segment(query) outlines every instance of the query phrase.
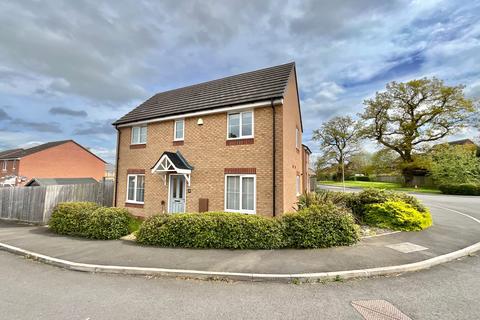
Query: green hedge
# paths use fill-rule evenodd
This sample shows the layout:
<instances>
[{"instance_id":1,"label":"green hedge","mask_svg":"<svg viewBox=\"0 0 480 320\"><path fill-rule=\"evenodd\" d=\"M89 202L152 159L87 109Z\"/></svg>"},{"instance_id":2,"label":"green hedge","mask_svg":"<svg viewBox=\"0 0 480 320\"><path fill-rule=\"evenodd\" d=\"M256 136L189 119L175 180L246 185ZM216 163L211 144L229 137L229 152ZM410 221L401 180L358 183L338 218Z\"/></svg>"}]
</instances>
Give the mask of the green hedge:
<instances>
[{"instance_id":1,"label":"green hedge","mask_svg":"<svg viewBox=\"0 0 480 320\"><path fill-rule=\"evenodd\" d=\"M439 186L438 187L441 192L445 194L460 195L472 195L479 196L480 194L480 184L468 183L465 183L461 184L443 184Z\"/></svg>"},{"instance_id":2,"label":"green hedge","mask_svg":"<svg viewBox=\"0 0 480 320\"><path fill-rule=\"evenodd\" d=\"M336 206L332 203L328 203L323 205L314 205L294 213L285 214L282 219L285 229L286 244L290 247L297 248L320 248L343 245L351 245L355 243L359 240L359 230L352 215L347 209Z\"/></svg>"},{"instance_id":3,"label":"green hedge","mask_svg":"<svg viewBox=\"0 0 480 320\"><path fill-rule=\"evenodd\" d=\"M123 208L114 208L100 207L94 203L86 202L73 202L69 203L60 203L54 209L49 224L49 228L54 232L60 234L95 239L101 239L105 240L112 239L117 239L128 234L134 220L127 210Z\"/></svg>"},{"instance_id":4,"label":"green hedge","mask_svg":"<svg viewBox=\"0 0 480 320\"><path fill-rule=\"evenodd\" d=\"M253 215L217 212L176 214L172 215L158 215L148 218L141 226L137 234L137 242L144 245L152 245L164 247L201 248L236 249L273 249L290 247L295 248L319 248L342 245L350 245L358 241L358 229L351 214L345 209L340 208L332 204L310 207L299 212L287 214L282 218L276 219Z\"/></svg>"},{"instance_id":5,"label":"green hedge","mask_svg":"<svg viewBox=\"0 0 480 320\"><path fill-rule=\"evenodd\" d=\"M425 212L421 212L411 205L401 201L385 201L387 202L367 205L365 209L365 222L370 225L394 230L411 231L415 231L422 230L432 225L432 219L430 214L427 209Z\"/></svg>"},{"instance_id":6,"label":"green hedge","mask_svg":"<svg viewBox=\"0 0 480 320\"><path fill-rule=\"evenodd\" d=\"M151 217L144 222L137 233L137 240L140 244L167 247L202 248L254 249L269 249L280 248L284 246L283 228L281 223L277 220L256 215L249 215L237 213L209 212L207 213L192 213L168 215L159 215Z\"/></svg>"},{"instance_id":7,"label":"green hedge","mask_svg":"<svg viewBox=\"0 0 480 320\"><path fill-rule=\"evenodd\" d=\"M402 192L398 192L381 189L369 188L357 193L353 193L348 197L347 202L347 206L351 209L353 213L359 220L363 220L365 214L366 206L373 204L380 204L389 201L401 201L406 203L410 205L420 212L426 212L427 210L425 206L415 197Z\"/></svg>"},{"instance_id":8,"label":"green hedge","mask_svg":"<svg viewBox=\"0 0 480 320\"><path fill-rule=\"evenodd\" d=\"M83 237L88 237L89 231L89 225L88 221L91 214L99 207L97 204L90 202L72 202L68 203L59 203L54 209L48 224L49 228L54 232L59 234Z\"/></svg>"}]
</instances>

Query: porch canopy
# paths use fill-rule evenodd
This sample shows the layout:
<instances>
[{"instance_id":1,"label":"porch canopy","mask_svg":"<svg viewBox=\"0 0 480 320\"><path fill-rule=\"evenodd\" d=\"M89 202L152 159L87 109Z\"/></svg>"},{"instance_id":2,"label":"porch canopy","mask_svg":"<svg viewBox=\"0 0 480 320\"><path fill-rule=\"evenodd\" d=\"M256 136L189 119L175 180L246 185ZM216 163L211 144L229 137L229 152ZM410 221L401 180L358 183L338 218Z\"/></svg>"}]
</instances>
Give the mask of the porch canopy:
<instances>
[{"instance_id":1,"label":"porch canopy","mask_svg":"<svg viewBox=\"0 0 480 320\"><path fill-rule=\"evenodd\" d=\"M189 187L190 185L191 172L193 168L187 161L179 151L175 152L165 152L161 155L159 159L152 168L151 171L153 173L161 174L165 184L166 184L166 175L169 173L173 173L182 174L185 178Z\"/></svg>"}]
</instances>

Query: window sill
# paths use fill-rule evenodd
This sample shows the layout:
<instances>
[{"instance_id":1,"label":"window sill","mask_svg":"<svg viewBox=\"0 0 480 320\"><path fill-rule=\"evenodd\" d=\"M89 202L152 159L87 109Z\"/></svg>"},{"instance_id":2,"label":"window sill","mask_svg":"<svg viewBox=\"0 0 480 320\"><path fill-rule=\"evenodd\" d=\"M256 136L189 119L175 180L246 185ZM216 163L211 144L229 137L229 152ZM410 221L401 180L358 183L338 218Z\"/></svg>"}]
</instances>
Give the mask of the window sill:
<instances>
[{"instance_id":1,"label":"window sill","mask_svg":"<svg viewBox=\"0 0 480 320\"><path fill-rule=\"evenodd\" d=\"M130 147L130 149L142 149L146 148L146 144L131 144Z\"/></svg>"},{"instance_id":2,"label":"window sill","mask_svg":"<svg viewBox=\"0 0 480 320\"><path fill-rule=\"evenodd\" d=\"M129 202L125 202L125 207L138 208L144 208L144 203L139 203Z\"/></svg>"},{"instance_id":3,"label":"window sill","mask_svg":"<svg viewBox=\"0 0 480 320\"><path fill-rule=\"evenodd\" d=\"M173 146L180 146L184 145L184 140L174 140L173 142Z\"/></svg>"},{"instance_id":4,"label":"window sill","mask_svg":"<svg viewBox=\"0 0 480 320\"><path fill-rule=\"evenodd\" d=\"M226 146L237 145L243 145L254 144L254 138L244 138L240 139L227 139L226 142Z\"/></svg>"},{"instance_id":5,"label":"window sill","mask_svg":"<svg viewBox=\"0 0 480 320\"><path fill-rule=\"evenodd\" d=\"M231 210L225 209L225 212L232 213L250 214L256 214L256 212L254 211L245 211L235 210Z\"/></svg>"}]
</instances>

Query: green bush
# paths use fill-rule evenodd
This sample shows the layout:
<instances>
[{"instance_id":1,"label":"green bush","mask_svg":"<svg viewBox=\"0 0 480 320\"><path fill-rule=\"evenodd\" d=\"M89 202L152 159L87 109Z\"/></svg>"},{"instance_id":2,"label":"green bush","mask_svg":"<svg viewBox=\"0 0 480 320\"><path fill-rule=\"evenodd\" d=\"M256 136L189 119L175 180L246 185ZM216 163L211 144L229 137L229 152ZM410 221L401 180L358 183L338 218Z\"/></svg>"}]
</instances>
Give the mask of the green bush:
<instances>
[{"instance_id":1,"label":"green bush","mask_svg":"<svg viewBox=\"0 0 480 320\"><path fill-rule=\"evenodd\" d=\"M60 234L95 239L117 239L129 233L129 228L132 224L133 218L126 209L120 208L115 208L99 207L97 204L88 202L73 202L71 203L60 203L54 209L49 224L49 228L54 232Z\"/></svg>"},{"instance_id":2,"label":"green bush","mask_svg":"<svg viewBox=\"0 0 480 320\"><path fill-rule=\"evenodd\" d=\"M256 215L249 215L237 213L209 212L205 213L192 213L168 215L159 215L151 217L144 222L137 233L137 240L140 244L167 247L202 248L254 249L269 249L280 248L284 246L283 227L280 221Z\"/></svg>"},{"instance_id":3,"label":"green bush","mask_svg":"<svg viewBox=\"0 0 480 320\"><path fill-rule=\"evenodd\" d=\"M286 246L296 248L320 248L344 245L351 245L355 243L359 240L359 230L350 212L345 208L338 207L331 203L320 205L314 205L294 213L285 214L282 219L285 228Z\"/></svg>"},{"instance_id":4,"label":"green bush","mask_svg":"<svg viewBox=\"0 0 480 320\"><path fill-rule=\"evenodd\" d=\"M306 194L302 194L298 199L297 206L299 210L312 206L317 205L322 205L328 203L332 203L339 206L346 207L352 194L344 192L337 192L325 190L320 190L317 192L311 192Z\"/></svg>"},{"instance_id":5,"label":"green bush","mask_svg":"<svg viewBox=\"0 0 480 320\"><path fill-rule=\"evenodd\" d=\"M122 208L108 207L100 207L91 213L88 220L88 238L108 240L113 239L118 239L129 234L129 227L133 219L133 218L126 209Z\"/></svg>"},{"instance_id":6,"label":"green bush","mask_svg":"<svg viewBox=\"0 0 480 320\"><path fill-rule=\"evenodd\" d=\"M49 223L49 228L56 233L66 235L82 237L88 237L89 231L89 225L88 221L91 213L99 208L97 204L90 202L70 202L66 203L59 203L53 210Z\"/></svg>"},{"instance_id":7,"label":"green bush","mask_svg":"<svg viewBox=\"0 0 480 320\"><path fill-rule=\"evenodd\" d=\"M290 213L279 219L275 219L254 215L248 215L237 213L212 212L204 213L193 213L169 215L158 215L148 218L141 226L137 234L137 243L165 247L236 249L273 249L289 247L298 248L319 248L343 245L350 245L359 240L358 227L348 209L329 204L311 206L298 212Z\"/></svg>"},{"instance_id":8,"label":"green bush","mask_svg":"<svg viewBox=\"0 0 480 320\"><path fill-rule=\"evenodd\" d=\"M410 231L415 231L422 230L432 225L432 219L430 214L427 210L423 212L418 211L414 206L401 201L387 201L385 202L366 205L364 220L368 225L395 230Z\"/></svg>"},{"instance_id":9,"label":"green bush","mask_svg":"<svg viewBox=\"0 0 480 320\"><path fill-rule=\"evenodd\" d=\"M368 182L371 181L369 177L367 176L355 176L353 180L356 181L364 181Z\"/></svg>"},{"instance_id":10,"label":"green bush","mask_svg":"<svg viewBox=\"0 0 480 320\"><path fill-rule=\"evenodd\" d=\"M468 183L465 183L461 184L443 184L438 186L439 190L443 193L445 194L460 195L474 195L479 196L480 194L480 184Z\"/></svg>"},{"instance_id":11,"label":"green bush","mask_svg":"<svg viewBox=\"0 0 480 320\"><path fill-rule=\"evenodd\" d=\"M357 193L352 195L348 198L347 205L352 211L357 218L361 220L364 218L366 206L372 204L380 204L389 201L401 201L406 203L412 206L417 210L421 212L426 212L427 210L425 206L415 197L402 192L398 192L381 189L369 188Z\"/></svg>"}]
</instances>

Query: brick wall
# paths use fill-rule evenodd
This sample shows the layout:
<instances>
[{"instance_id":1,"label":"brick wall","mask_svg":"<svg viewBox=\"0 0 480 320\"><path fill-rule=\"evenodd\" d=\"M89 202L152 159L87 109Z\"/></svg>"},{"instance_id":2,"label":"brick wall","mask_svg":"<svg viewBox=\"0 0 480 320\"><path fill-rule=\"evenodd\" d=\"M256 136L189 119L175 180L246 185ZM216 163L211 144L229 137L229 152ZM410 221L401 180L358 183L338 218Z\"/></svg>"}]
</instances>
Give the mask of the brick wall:
<instances>
[{"instance_id":1,"label":"brick wall","mask_svg":"<svg viewBox=\"0 0 480 320\"><path fill-rule=\"evenodd\" d=\"M28 180L32 178L68 178L91 177L97 180L101 180L105 172L105 163L72 141L35 153L22 158L20 161L18 176L26 176Z\"/></svg>"},{"instance_id":2,"label":"brick wall","mask_svg":"<svg viewBox=\"0 0 480 320\"><path fill-rule=\"evenodd\" d=\"M272 210L272 125L272 111L270 107L254 109L254 143L227 145L227 113L201 116L205 123L201 126L197 124L198 117L186 118L184 144L175 146L173 142L173 120L148 124L146 148L140 149L130 149L131 127L120 128L120 159L118 165L117 206L125 206L126 197L127 169L145 169L145 202L143 208L130 208L131 212L137 215L149 215L168 210L168 177L166 186L160 175L151 173L152 167L164 151L179 151L194 168L191 177L190 193L186 193L186 212L198 211L199 198L209 198L209 211L224 211L224 194L225 172L256 172L256 187L257 191L256 206L257 214L272 216ZM277 195L277 211L282 211L281 195ZM281 126L281 111L277 111L277 125ZM277 106L276 110L281 110L281 106ZM277 164L281 164L281 160L277 160Z\"/></svg>"},{"instance_id":3,"label":"brick wall","mask_svg":"<svg viewBox=\"0 0 480 320\"><path fill-rule=\"evenodd\" d=\"M285 212L292 211L294 208L297 201L296 188L296 178L297 174L300 175L300 185L302 185L302 132L296 86L296 80L295 76L291 75L288 84L284 99L283 114L283 194L283 207ZM298 148L296 148L295 134L298 127L300 138L299 136Z\"/></svg>"}]
</instances>

